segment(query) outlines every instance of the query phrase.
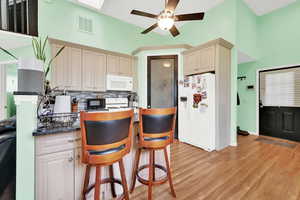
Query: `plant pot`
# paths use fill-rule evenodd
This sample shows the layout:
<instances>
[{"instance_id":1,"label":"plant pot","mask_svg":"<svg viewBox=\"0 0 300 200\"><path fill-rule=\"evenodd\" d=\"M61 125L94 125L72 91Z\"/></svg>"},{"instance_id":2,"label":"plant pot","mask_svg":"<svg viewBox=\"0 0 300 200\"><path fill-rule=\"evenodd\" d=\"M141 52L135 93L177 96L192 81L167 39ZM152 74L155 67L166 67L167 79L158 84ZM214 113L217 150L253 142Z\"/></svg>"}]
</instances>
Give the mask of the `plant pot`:
<instances>
[{"instance_id":1,"label":"plant pot","mask_svg":"<svg viewBox=\"0 0 300 200\"><path fill-rule=\"evenodd\" d=\"M21 58L20 60L19 58L18 71L18 91L21 92L33 92L41 94L45 93L44 92L44 72L43 68L44 64L42 61L38 60L35 58Z\"/></svg>"}]
</instances>

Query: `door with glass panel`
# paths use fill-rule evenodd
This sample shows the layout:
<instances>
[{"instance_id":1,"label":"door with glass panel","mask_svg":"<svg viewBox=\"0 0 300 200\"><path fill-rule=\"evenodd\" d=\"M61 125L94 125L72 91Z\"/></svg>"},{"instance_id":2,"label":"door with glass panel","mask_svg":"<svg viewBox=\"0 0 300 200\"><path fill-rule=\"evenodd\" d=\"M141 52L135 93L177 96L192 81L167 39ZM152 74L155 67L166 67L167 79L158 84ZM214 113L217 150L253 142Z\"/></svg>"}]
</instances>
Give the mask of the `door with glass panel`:
<instances>
[{"instance_id":1,"label":"door with glass panel","mask_svg":"<svg viewBox=\"0 0 300 200\"><path fill-rule=\"evenodd\" d=\"M149 56L148 59L147 75L148 79L147 84L147 108L162 108L177 107L177 93L178 87L177 89L178 66L178 55L168 55L166 56ZM176 130L175 137L177 137L177 128Z\"/></svg>"},{"instance_id":2,"label":"door with glass panel","mask_svg":"<svg viewBox=\"0 0 300 200\"><path fill-rule=\"evenodd\" d=\"M260 101L259 112L259 134L275 137L297 141L300 141L300 72L300 67L292 67L290 68L280 69L261 71L259 75L260 75L260 80L259 97Z\"/></svg>"}]
</instances>

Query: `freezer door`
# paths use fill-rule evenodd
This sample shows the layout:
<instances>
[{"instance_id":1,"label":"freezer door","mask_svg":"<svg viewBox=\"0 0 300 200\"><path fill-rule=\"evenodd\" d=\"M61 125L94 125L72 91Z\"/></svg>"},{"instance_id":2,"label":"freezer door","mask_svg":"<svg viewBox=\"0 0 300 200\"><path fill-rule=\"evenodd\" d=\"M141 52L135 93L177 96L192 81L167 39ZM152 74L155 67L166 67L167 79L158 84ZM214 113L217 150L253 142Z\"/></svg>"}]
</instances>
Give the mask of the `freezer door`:
<instances>
[{"instance_id":1,"label":"freezer door","mask_svg":"<svg viewBox=\"0 0 300 200\"><path fill-rule=\"evenodd\" d=\"M201 148L205 150L210 151L215 150L215 76L212 74L205 74L201 75L189 77L190 81L190 87L186 87L179 91L179 97L186 96L187 98L187 102L183 102L179 101L179 139L182 141ZM199 104L197 109L193 107L193 95L197 93L202 94L203 98Z\"/></svg>"}]
</instances>

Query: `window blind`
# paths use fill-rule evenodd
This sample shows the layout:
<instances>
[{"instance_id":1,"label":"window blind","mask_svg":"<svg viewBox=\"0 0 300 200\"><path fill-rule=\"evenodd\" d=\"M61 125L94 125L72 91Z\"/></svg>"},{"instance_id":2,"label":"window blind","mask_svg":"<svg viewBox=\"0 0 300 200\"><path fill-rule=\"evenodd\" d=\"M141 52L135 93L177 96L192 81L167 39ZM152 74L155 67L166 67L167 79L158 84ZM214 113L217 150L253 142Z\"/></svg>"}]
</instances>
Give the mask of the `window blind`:
<instances>
[{"instance_id":1,"label":"window blind","mask_svg":"<svg viewBox=\"0 0 300 200\"><path fill-rule=\"evenodd\" d=\"M294 107L300 107L300 67L296 67L298 68L293 68L273 71L269 71L260 73L260 98L264 106L271 106Z\"/></svg>"}]
</instances>

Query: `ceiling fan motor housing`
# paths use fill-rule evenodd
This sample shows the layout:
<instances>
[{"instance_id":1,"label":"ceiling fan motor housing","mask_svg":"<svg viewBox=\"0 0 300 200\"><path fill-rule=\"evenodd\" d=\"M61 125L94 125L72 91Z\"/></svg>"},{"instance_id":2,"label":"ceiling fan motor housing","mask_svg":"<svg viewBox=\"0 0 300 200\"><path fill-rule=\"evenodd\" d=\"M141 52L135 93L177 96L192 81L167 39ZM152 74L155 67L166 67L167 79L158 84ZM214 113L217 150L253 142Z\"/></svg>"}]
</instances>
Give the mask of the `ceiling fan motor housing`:
<instances>
[{"instance_id":1,"label":"ceiling fan motor housing","mask_svg":"<svg viewBox=\"0 0 300 200\"><path fill-rule=\"evenodd\" d=\"M158 17L158 23L159 27L163 30L170 30L174 24L175 20L174 12L170 10L165 10L163 11L162 11Z\"/></svg>"}]
</instances>

